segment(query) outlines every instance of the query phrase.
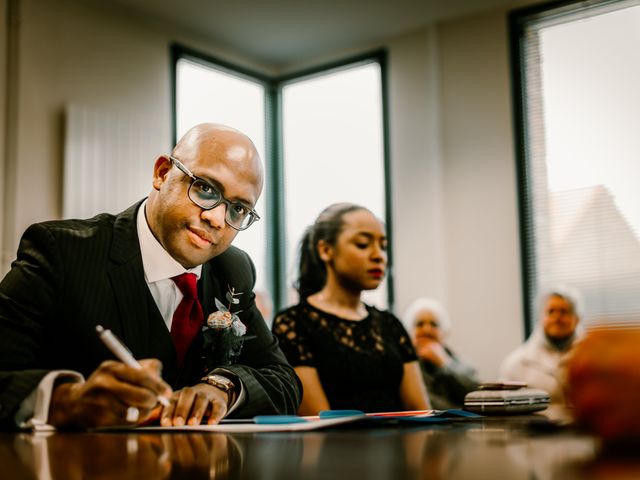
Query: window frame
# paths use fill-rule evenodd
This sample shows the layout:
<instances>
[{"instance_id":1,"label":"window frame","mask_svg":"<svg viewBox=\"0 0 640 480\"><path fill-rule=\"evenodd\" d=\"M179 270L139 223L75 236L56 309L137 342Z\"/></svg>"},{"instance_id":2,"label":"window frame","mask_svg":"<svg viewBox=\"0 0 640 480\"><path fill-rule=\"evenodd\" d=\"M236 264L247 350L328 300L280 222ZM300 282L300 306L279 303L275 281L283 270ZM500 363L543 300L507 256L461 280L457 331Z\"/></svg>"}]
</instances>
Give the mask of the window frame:
<instances>
[{"instance_id":1,"label":"window frame","mask_svg":"<svg viewBox=\"0 0 640 480\"><path fill-rule=\"evenodd\" d=\"M528 105L526 72L527 68L526 59L524 54L526 30L530 23L602 8L624 2L627 0L564 0L562 1L552 1L511 11L508 16L510 70L514 143L516 166L517 200L518 206L521 272L521 289L523 301L524 333L526 339L531 335L537 320L535 297L537 274L535 251L535 234L533 202L531 202L533 188L532 179L532 168L527 131L527 117Z\"/></svg>"},{"instance_id":2,"label":"window frame","mask_svg":"<svg viewBox=\"0 0 640 480\"><path fill-rule=\"evenodd\" d=\"M267 285L273 297L274 311L278 311L287 305L285 234L284 166L283 149L282 92L284 86L336 71L370 63L378 63L380 67L381 83L384 193L385 217L387 236L391 246L393 241L391 175L389 133L388 78L387 71L387 53L385 49L378 49L368 52L278 76L270 76L260 72L243 67L177 43L170 44L170 77L171 127L172 145L176 145L177 107L177 69L178 61L183 59L261 84L265 89L265 151L266 183L265 188L267 195L265 203L268 214L263 216L269 219L266 226L267 238ZM387 301L389 309L393 309L395 298L393 276L393 248L388 251Z\"/></svg>"}]
</instances>

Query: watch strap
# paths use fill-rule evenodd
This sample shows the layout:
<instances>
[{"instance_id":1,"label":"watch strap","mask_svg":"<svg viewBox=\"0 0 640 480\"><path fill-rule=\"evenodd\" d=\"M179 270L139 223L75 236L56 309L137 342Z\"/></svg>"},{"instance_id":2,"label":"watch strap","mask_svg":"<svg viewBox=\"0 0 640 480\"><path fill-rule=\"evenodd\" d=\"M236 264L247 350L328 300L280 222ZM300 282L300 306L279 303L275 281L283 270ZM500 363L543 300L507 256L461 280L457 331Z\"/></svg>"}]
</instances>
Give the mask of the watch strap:
<instances>
[{"instance_id":1,"label":"watch strap","mask_svg":"<svg viewBox=\"0 0 640 480\"><path fill-rule=\"evenodd\" d=\"M205 383L212 386L217 388L227 393L228 398L227 407L230 408L235 401L237 388L235 383L227 377L216 373L212 373L205 376L200 379L201 383Z\"/></svg>"}]
</instances>

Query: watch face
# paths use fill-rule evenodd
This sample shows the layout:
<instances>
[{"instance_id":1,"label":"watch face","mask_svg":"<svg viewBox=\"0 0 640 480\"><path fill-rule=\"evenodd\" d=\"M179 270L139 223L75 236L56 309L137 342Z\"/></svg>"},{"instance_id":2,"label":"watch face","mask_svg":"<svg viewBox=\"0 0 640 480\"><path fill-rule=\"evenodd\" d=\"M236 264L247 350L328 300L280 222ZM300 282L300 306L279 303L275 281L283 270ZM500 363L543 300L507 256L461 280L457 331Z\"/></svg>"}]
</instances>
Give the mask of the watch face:
<instances>
[{"instance_id":1,"label":"watch face","mask_svg":"<svg viewBox=\"0 0 640 480\"><path fill-rule=\"evenodd\" d=\"M227 392L234 388L233 382L229 379L223 376L214 374L207 376L204 380L211 385L221 389Z\"/></svg>"}]
</instances>

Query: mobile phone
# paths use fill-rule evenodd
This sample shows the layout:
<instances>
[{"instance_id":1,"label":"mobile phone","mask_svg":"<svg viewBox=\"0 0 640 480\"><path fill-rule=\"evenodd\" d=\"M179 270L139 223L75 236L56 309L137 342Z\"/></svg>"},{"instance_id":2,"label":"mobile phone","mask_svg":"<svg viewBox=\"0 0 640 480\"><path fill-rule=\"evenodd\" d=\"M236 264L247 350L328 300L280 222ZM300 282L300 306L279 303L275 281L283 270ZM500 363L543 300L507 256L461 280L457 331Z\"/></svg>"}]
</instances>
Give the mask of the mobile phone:
<instances>
[{"instance_id":1,"label":"mobile phone","mask_svg":"<svg viewBox=\"0 0 640 480\"><path fill-rule=\"evenodd\" d=\"M502 382L486 382L482 383L478 386L478 390L513 390L521 388L525 388L528 386L526 382L516 381L504 381Z\"/></svg>"},{"instance_id":2,"label":"mobile phone","mask_svg":"<svg viewBox=\"0 0 640 480\"><path fill-rule=\"evenodd\" d=\"M484 414L503 414L532 412L546 409L549 405L550 399L549 393L544 390L529 388L485 389L470 392L465 396L464 405L464 409L472 412Z\"/></svg>"}]
</instances>

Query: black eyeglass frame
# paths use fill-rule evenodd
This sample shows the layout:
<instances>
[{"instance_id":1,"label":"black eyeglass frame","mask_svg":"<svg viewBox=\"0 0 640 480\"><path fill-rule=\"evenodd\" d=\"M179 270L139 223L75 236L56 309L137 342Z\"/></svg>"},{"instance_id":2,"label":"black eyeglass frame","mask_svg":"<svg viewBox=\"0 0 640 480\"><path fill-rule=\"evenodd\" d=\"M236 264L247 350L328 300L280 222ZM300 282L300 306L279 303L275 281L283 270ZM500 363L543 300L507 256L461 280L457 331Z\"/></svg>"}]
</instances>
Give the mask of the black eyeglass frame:
<instances>
[{"instance_id":1,"label":"black eyeglass frame","mask_svg":"<svg viewBox=\"0 0 640 480\"><path fill-rule=\"evenodd\" d=\"M260 217L256 211L241 202L233 202L225 198L219 188L218 188L210 182L193 174L185 165L176 158L170 155L167 157L179 170L191 179L191 182L187 194L189 199L197 206L205 210L211 210L224 203L226 207L225 214L225 222L231 227L238 231L242 231L247 229L254 223L260 219ZM214 191L218 193L220 198L211 206L203 206L194 199L191 194L191 189L196 180L204 183ZM250 219L249 223L243 227L239 227L232 224L228 219L230 208L235 204L239 204L250 211L247 215Z\"/></svg>"}]
</instances>

